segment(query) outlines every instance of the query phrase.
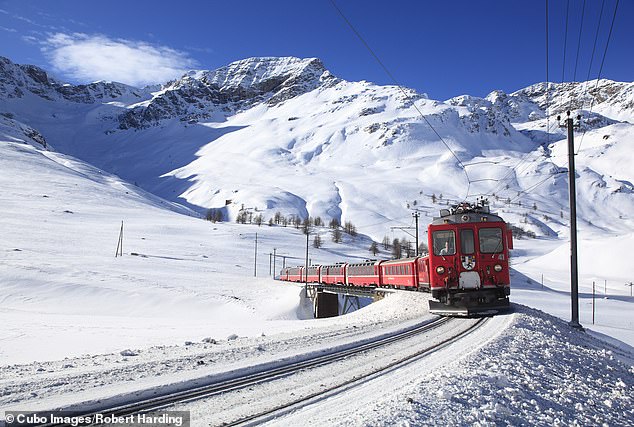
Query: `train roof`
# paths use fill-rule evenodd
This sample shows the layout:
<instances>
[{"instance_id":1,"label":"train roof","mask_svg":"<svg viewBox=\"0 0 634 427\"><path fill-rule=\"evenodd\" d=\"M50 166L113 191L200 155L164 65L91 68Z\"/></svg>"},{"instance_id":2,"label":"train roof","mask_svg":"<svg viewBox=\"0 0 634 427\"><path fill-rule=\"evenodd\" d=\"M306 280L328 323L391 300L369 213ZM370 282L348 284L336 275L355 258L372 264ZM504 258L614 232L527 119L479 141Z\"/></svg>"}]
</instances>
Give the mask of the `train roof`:
<instances>
[{"instance_id":1,"label":"train roof","mask_svg":"<svg viewBox=\"0 0 634 427\"><path fill-rule=\"evenodd\" d=\"M441 209L439 218L435 216L431 224L434 225L472 223L495 222L505 222L502 218L495 213L491 213L488 203L482 199L478 204L474 205L467 203L462 203L447 209Z\"/></svg>"},{"instance_id":2,"label":"train roof","mask_svg":"<svg viewBox=\"0 0 634 427\"><path fill-rule=\"evenodd\" d=\"M386 260L381 263L381 265L394 264L398 264L412 262L416 261L417 259L422 257L411 257L407 258L403 258L390 260Z\"/></svg>"}]
</instances>

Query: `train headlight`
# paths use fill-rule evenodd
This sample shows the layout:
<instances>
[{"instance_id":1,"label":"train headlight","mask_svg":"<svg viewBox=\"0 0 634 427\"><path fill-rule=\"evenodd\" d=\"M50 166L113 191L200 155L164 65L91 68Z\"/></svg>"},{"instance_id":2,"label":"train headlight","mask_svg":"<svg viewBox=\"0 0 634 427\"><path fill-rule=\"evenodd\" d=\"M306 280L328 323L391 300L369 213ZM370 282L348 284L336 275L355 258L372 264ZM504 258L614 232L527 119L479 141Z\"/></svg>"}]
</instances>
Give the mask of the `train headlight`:
<instances>
[{"instance_id":1,"label":"train headlight","mask_svg":"<svg viewBox=\"0 0 634 427\"><path fill-rule=\"evenodd\" d=\"M497 272L501 272L503 268L500 264L496 264L494 267L494 270Z\"/></svg>"},{"instance_id":2,"label":"train headlight","mask_svg":"<svg viewBox=\"0 0 634 427\"><path fill-rule=\"evenodd\" d=\"M436 268L436 272L439 274L444 274L445 272L445 267L441 266L439 266Z\"/></svg>"}]
</instances>

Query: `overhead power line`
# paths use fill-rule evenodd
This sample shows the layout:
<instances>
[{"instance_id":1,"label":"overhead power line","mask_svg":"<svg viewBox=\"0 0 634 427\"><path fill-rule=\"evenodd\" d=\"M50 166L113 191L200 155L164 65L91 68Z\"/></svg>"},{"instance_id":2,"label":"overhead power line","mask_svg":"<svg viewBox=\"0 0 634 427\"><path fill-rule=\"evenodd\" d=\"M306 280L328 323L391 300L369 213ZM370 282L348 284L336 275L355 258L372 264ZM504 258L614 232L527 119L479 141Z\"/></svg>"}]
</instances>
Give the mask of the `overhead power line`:
<instances>
[{"instance_id":1,"label":"overhead power line","mask_svg":"<svg viewBox=\"0 0 634 427\"><path fill-rule=\"evenodd\" d=\"M384 71L405 97L413 106L425 122L447 149L457 161L465 175L467 180L467 191L465 196L465 200L469 195L471 180L461 160L454 151L422 113L416 104L403 88L397 80L357 30L354 26L337 5L334 0L330 0L333 6L342 18L374 58Z\"/></svg>"},{"instance_id":2,"label":"overhead power line","mask_svg":"<svg viewBox=\"0 0 634 427\"><path fill-rule=\"evenodd\" d=\"M581 43L581 39L583 27L585 11L586 0L584 0L583 3L582 7L581 20L579 31L578 43L577 48L573 78L573 82L576 82L576 76L579 57Z\"/></svg>"},{"instance_id":3,"label":"overhead power line","mask_svg":"<svg viewBox=\"0 0 634 427\"><path fill-rule=\"evenodd\" d=\"M601 63L597 77L595 88L595 93L598 88L599 80L600 80L608 49L612 34L619 4L619 0L616 0L616 2L608 36L604 50ZM583 143L586 132L585 128L575 154L578 154L580 150ZM591 114L594 103L595 96L591 96L591 102L589 111Z\"/></svg>"}]
</instances>

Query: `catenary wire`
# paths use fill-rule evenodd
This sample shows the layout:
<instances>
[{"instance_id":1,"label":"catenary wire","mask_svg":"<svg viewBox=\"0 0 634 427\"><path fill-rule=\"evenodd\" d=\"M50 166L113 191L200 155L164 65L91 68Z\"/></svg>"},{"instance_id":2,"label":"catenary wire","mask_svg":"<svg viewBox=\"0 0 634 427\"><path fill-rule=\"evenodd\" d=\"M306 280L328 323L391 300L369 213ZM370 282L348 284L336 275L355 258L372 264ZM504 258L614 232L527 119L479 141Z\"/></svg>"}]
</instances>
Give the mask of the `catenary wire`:
<instances>
[{"instance_id":1,"label":"catenary wire","mask_svg":"<svg viewBox=\"0 0 634 427\"><path fill-rule=\"evenodd\" d=\"M438 138L457 161L465 175L467 180L467 190L464 199L466 200L469 195L471 180L461 160L454 151L422 113L411 97L410 97L397 80L377 55L341 10L334 0L329 0L338 13L374 58L388 76L408 101L410 101L413 106L422 118Z\"/></svg>"},{"instance_id":2,"label":"catenary wire","mask_svg":"<svg viewBox=\"0 0 634 427\"><path fill-rule=\"evenodd\" d=\"M579 31L579 35L578 40L577 49L575 61L575 65L573 75L573 82L576 82L576 77L579 57L581 44L581 39L583 28L585 13L586 0L584 0L583 3L582 7L581 20Z\"/></svg>"},{"instance_id":3,"label":"catenary wire","mask_svg":"<svg viewBox=\"0 0 634 427\"><path fill-rule=\"evenodd\" d=\"M615 6L608 36L604 50L601 63L597 77L595 87L595 91L597 90L605 61L607 54L608 49L616 18L619 4L619 0L616 0ZM578 154L580 150L583 143L586 132L585 128L581 138L575 154ZM592 111L595 97L591 95L591 102L589 111L589 115Z\"/></svg>"}]
</instances>

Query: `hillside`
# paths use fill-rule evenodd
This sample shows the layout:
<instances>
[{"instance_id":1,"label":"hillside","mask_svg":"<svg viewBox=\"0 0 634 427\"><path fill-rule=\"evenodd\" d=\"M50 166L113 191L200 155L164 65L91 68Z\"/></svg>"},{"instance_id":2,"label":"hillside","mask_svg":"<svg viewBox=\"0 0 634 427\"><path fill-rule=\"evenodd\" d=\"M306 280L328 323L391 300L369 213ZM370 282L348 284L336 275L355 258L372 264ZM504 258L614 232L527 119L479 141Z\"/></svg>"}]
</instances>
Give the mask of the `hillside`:
<instances>
[{"instance_id":1,"label":"hillside","mask_svg":"<svg viewBox=\"0 0 634 427\"><path fill-rule=\"evenodd\" d=\"M562 154L564 131L556 125L554 115L563 113L566 98L575 106L583 106L584 133L577 135L583 149L578 154L581 205L593 206L600 200L601 212L591 209L580 213L584 222L614 231L631 229L631 221L623 227L614 219L629 221L633 177L627 168L593 160L597 155L618 157L625 165L631 160L630 151L619 148L632 130L633 84L607 81L570 84L552 84L547 94L543 83L509 94L496 91L483 99L464 95L444 102L431 100L410 90L379 86L366 82L347 82L333 76L318 59L278 58L250 58L213 71L192 72L159 88L139 89L116 83L100 82L77 86L60 83L38 67L17 65L3 58L0 73L0 111L8 118L41 134L48 148L82 159L154 194L204 212L208 208L220 208L231 221L242 207L253 208L269 219L275 212L355 221L376 239L380 239L386 227L371 224L405 220L414 205L430 217L437 208L430 203L432 193L455 201L483 194L531 207L538 202L540 214L556 219L540 225L534 211L512 208L513 215L527 215L533 231L542 236L560 232L559 216L567 210L566 161ZM467 177L456 159L422 119L419 110L466 167Z\"/></svg>"},{"instance_id":2,"label":"hillside","mask_svg":"<svg viewBox=\"0 0 634 427\"><path fill-rule=\"evenodd\" d=\"M497 91L482 99L465 95L442 102L396 88L337 79L316 59L253 58L213 71L195 71L162 86L140 89L103 81L77 87L59 82L43 70L0 60L0 205L2 209L0 257L0 384L3 409L48 409L85 399L99 399L163 387L259 363L278 363L428 321L427 293L399 291L347 316L313 320L299 285L274 281L271 275L281 264L303 264L307 239L298 228L234 223L242 206L269 219L276 213L353 221L360 234L333 243L329 227L313 227L310 236L321 235L323 247L309 247L311 263L368 259L371 239L407 237L390 226L412 224L412 209L422 211L422 239L427 220L448 202L486 193L497 213L535 238L516 238L512 258L512 312L493 317L491 325L458 346L454 354L434 353L430 364L415 365L345 394L346 405L307 407L310 419L325 425L424 423L462 424L530 421L539 425L586 423L624 424L631 420L633 321L630 292L631 268L626 254L634 243L632 223L631 118L627 118L630 83L606 82L615 95L595 104L578 139L580 318L585 332L570 328L566 147L563 130L545 114L538 85L509 95ZM199 424L217 421L216 407L204 403L188 407ZM467 173L412 106L411 99L457 155ZM219 208L230 221L212 223L199 217L209 208ZM124 228L123 257L114 257L122 224ZM392 256L383 249L376 258ZM318 389L322 381L306 382Z\"/></svg>"}]
</instances>

